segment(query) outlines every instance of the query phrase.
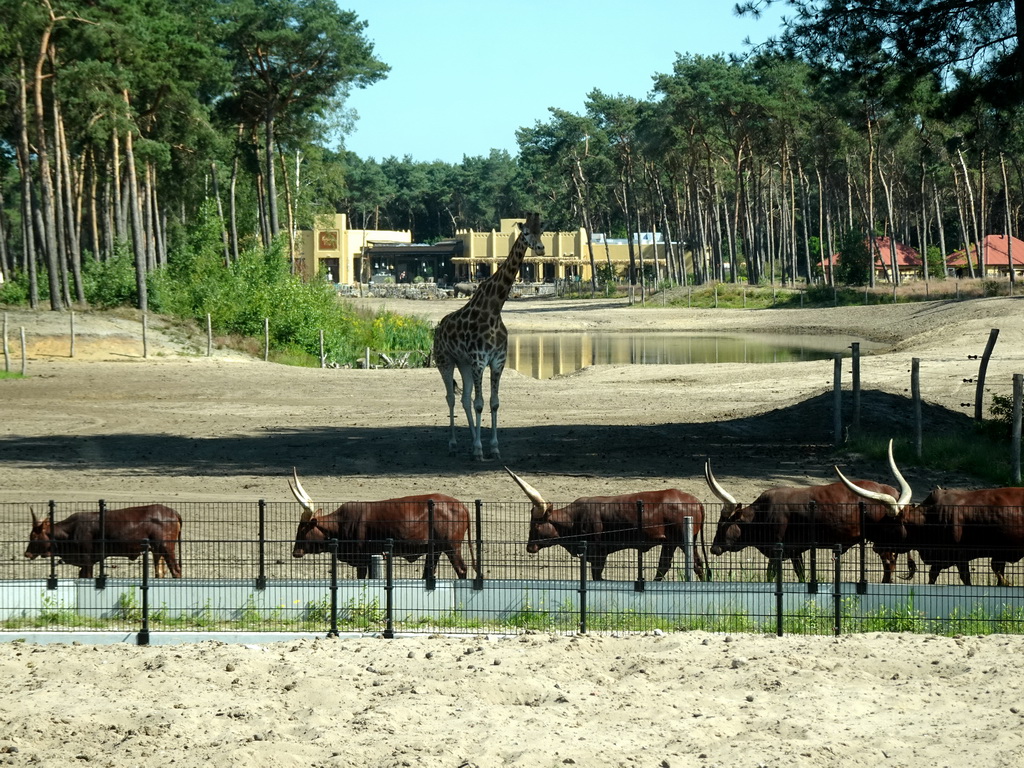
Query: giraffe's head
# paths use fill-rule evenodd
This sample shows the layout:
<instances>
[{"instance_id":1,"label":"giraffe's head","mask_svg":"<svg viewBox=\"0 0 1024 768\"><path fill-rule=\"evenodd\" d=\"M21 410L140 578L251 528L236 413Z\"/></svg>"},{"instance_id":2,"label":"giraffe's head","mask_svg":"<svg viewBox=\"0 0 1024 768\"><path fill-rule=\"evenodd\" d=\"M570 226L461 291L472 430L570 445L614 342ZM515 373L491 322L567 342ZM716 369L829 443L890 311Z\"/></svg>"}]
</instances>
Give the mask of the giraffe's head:
<instances>
[{"instance_id":1,"label":"giraffe's head","mask_svg":"<svg viewBox=\"0 0 1024 768\"><path fill-rule=\"evenodd\" d=\"M541 240L542 231L542 224L540 214L535 212L527 213L525 224L520 224L521 235L526 241L528 249L529 247L535 256L545 256L545 248Z\"/></svg>"}]
</instances>

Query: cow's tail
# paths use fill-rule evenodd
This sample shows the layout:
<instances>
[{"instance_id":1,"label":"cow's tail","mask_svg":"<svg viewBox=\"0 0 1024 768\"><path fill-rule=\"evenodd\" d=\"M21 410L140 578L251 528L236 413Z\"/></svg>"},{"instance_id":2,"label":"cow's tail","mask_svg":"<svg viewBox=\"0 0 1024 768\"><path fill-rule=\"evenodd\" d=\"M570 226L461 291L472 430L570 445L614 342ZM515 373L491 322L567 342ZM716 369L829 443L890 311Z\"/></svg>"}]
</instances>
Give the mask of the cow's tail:
<instances>
[{"instance_id":1,"label":"cow's tail","mask_svg":"<svg viewBox=\"0 0 1024 768\"><path fill-rule=\"evenodd\" d=\"M907 556L908 562L908 570L906 575L901 575L900 578L904 580L911 580L915 575L917 571L917 566L912 554L908 552Z\"/></svg>"}]
</instances>

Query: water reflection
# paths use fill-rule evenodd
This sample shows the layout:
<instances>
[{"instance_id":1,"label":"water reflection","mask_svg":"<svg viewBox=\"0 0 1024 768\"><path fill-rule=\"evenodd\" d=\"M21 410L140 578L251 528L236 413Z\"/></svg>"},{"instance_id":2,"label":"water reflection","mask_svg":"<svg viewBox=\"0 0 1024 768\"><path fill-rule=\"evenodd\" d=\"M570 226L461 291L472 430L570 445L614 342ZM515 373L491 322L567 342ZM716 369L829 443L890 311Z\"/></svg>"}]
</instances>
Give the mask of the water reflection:
<instances>
[{"instance_id":1,"label":"water reflection","mask_svg":"<svg viewBox=\"0 0 1024 768\"><path fill-rule=\"evenodd\" d=\"M584 367L601 364L698 364L732 362L767 363L830 359L837 353L850 354L850 343L858 341L862 355L881 350L885 345L840 335L830 336L764 334L706 335L678 333L545 333L541 334L509 334L507 367L538 379L569 373Z\"/></svg>"}]
</instances>

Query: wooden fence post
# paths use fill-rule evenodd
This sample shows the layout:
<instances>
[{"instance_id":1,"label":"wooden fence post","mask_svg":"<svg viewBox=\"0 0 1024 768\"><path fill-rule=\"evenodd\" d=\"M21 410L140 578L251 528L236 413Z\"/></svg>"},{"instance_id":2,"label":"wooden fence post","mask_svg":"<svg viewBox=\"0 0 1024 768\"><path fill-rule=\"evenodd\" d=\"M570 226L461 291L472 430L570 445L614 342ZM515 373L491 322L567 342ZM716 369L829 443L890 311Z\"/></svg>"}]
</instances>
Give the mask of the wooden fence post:
<instances>
[{"instance_id":1,"label":"wooden fence post","mask_svg":"<svg viewBox=\"0 0 1024 768\"><path fill-rule=\"evenodd\" d=\"M834 413L834 445L839 446L842 442L842 388L841 384L842 356L839 352L834 355L834 403L833 407Z\"/></svg>"},{"instance_id":2,"label":"wooden fence post","mask_svg":"<svg viewBox=\"0 0 1024 768\"><path fill-rule=\"evenodd\" d=\"M73 310L70 313L70 357L75 358L75 314Z\"/></svg>"},{"instance_id":3,"label":"wooden fence post","mask_svg":"<svg viewBox=\"0 0 1024 768\"><path fill-rule=\"evenodd\" d=\"M3 351L5 366L5 372L10 372L10 359L8 343L8 312L3 312Z\"/></svg>"},{"instance_id":4,"label":"wooden fence post","mask_svg":"<svg viewBox=\"0 0 1024 768\"><path fill-rule=\"evenodd\" d=\"M860 342L853 342L851 345L852 371L852 384L853 406L852 426L855 430L860 428L861 395L860 378Z\"/></svg>"},{"instance_id":5,"label":"wooden fence post","mask_svg":"<svg viewBox=\"0 0 1024 768\"><path fill-rule=\"evenodd\" d=\"M211 314L207 312L206 319L207 343L207 357L212 356L212 321Z\"/></svg>"},{"instance_id":6,"label":"wooden fence post","mask_svg":"<svg viewBox=\"0 0 1024 768\"><path fill-rule=\"evenodd\" d=\"M920 459L922 455L922 406L920 388L920 358L912 358L912 378L911 385L915 427L915 442L916 456Z\"/></svg>"},{"instance_id":7,"label":"wooden fence post","mask_svg":"<svg viewBox=\"0 0 1024 768\"><path fill-rule=\"evenodd\" d=\"M1012 462L1013 482L1019 485L1021 481L1021 450L1022 428L1022 393L1024 393L1024 374L1013 374L1013 397L1012 420L1012 448L1011 452Z\"/></svg>"},{"instance_id":8,"label":"wooden fence post","mask_svg":"<svg viewBox=\"0 0 1024 768\"><path fill-rule=\"evenodd\" d=\"M269 318L264 318L264 360L265 362L269 360Z\"/></svg>"},{"instance_id":9,"label":"wooden fence post","mask_svg":"<svg viewBox=\"0 0 1024 768\"><path fill-rule=\"evenodd\" d=\"M144 359L148 359L149 354L148 349L148 313L143 313L142 324L143 346L143 355Z\"/></svg>"},{"instance_id":10,"label":"wooden fence post","mask_svg":"<svg viewBox=\"0 0 1024 768\"><path fill-rule=\"evenodd\" d=\"M984 352L980 364L976 387L975 408L975 420L979 422L983 420L983 409L984 387L985 379L988 363L997 340L999 333L999 329L991 329L989 338Z\"/></svg>"},{"instance_id":11,"label":"wooden fence post","mask_svg":"<svg viewBox=\"0 0 1024 768\"><path fill-rule=\"evenodd\" d=\"M27 347L25 329L22 325L20 328L21 354L21 372L22 376L26 376L27 364Z\"/></svg>"}]
</instances>

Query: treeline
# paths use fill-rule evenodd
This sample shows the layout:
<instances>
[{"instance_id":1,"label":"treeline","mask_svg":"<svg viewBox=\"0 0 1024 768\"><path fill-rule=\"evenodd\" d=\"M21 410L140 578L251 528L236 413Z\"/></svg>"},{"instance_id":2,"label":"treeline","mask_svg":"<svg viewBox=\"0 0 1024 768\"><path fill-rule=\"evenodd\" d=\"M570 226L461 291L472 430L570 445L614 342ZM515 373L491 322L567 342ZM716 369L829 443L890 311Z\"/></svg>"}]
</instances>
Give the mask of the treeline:
<instances>
[{"instance_id":1,"label":"treeline","mask_svg":"<svg viewBox=\"0 0 1024 768\"><path fill-rule=\"evenodd\" d=\"M328 0L0 0L7 23L0 33L0 65L5 109L0 110L0 270L21 283L33 305L45 294L54 309L86 299L90 260L101 263L122 252L134 260L135 303L147 307L149 276L168 265L205 204L211 207L221 230L216 249L224 266L280 240L286 254L290 235L324 213L347 212L352 226L412 230L417 241L435 241L463 228L491 230L501 217L541 209L548 229L583 229L631 239L635 232L661 232L671 245L663 262L642 266L659 282L722 281L782 284L819 279L821 255L844 252L840 281L874 283L868 235L886 235L926 255L925 276L940 276L943 256L993 234L1018 233L1024 189L1019 73L1012 3L944 2L946 13L901 16L905 1L865 16L859 2L798 2L813 13L787 28L781 39L746 57L679 55L668 72L655 73L646 99L590 91L582 115L557 108L517 133L519 155L496 151L455 164L416 162L409 158L364 159L333 145L346 124L345 93L385 78L389 67L376 58L363 21ZM900 280L893 253L878 254L893 282ZM984 250L966 264L969 275L983 274ZM605 261L599 244L588 252L597 275ZM683 250L693 253L692 272L684 266Z\"/></svg>"}]
</instances>

